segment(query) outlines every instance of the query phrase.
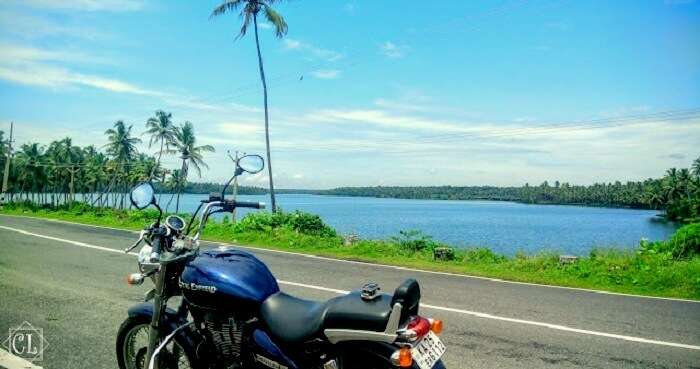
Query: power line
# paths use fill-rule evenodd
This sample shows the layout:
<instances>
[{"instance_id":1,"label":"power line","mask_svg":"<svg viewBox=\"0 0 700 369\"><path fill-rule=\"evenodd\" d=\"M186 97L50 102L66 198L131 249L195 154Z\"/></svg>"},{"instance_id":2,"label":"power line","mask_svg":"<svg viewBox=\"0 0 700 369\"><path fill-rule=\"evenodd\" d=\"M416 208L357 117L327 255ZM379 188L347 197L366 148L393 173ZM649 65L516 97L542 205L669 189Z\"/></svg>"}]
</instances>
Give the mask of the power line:
<instances>
[{"instance_id":1,"label":"power line","mask_svg":"<svg viewBox=\"0 0 700 369\"><path fill-rule=\"evenodd\" d=\"M474 132L457 133L423 136L404 139L382 140L380 144L423 143L441 143L473 138L488 138L551 133L597 129L606 129L639 124L646 124L661 121L679 121L700 118L700 108L675 110L644 114L639 114L616 117L574 121L564 123L507 129L489 130ZM330 145L316 145L312 147L277 149L275 151L305 151L309 150L326 151L337 151L337 147ZM357 152L370 152L378 150L376 146L366 144L358 145L350 151ZM383 153L390 153L390 151L383 151Z\"/></svg>"}]
</instances>

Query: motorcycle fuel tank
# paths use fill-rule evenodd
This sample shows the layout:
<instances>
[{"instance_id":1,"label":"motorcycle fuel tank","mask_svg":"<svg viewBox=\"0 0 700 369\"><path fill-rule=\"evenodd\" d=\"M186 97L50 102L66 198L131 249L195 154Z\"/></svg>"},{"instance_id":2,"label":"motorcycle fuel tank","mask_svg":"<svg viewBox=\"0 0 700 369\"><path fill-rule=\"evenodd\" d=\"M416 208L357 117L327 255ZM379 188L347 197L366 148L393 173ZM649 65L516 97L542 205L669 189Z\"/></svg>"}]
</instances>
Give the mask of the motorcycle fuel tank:
<instances>
[{"instance_id":1,"label":"motorcycle fuel tank","mask_svg":"<svg viewBox=\"0 0 700 369\"><path fill-rule=\"evenodd\" d=\"M215 249L201 252L198 256L186 264L180 278L179 285L186 301L190 304L203 308L227 311L234 309L256 309L269 296L279 291L279 287L274 277L265 264L250 253L231 249Z\"/></svg>"}]
</instances>

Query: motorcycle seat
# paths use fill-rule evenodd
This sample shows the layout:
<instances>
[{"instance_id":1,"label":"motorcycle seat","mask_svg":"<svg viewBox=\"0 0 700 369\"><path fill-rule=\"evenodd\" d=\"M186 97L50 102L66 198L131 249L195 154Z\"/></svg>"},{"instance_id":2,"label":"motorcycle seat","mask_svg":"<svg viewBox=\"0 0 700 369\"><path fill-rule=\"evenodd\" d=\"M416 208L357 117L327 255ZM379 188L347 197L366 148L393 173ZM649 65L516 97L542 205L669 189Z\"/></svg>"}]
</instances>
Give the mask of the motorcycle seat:
<instances>
[{"instance_id":1,"label":"motorcycle seat","mask_svg":"<svg viewBox=\"0 0 700 369\"><path fill-rule=\"evenodd\" d=\"M261 319L268 328L271 334L278 339L287 343L291 343L302 342L316 333L321 329L325 312L323 303L303 299L292 296L280 291L270 296L262 303L260 311Z\"/></svg>"},{"instance_id":2,"label":"motorcycle seat","mask_svg":"<svg viewBox=\"0 0 700 369\"><path fill-rule=\"evenodd\" d=\"M366 301L362 299L360 291L354 291L349 294L336 297L324 302L319 302L302 299L289 295L283 292L278 292L270 296L262 303L260 312L261 319L275 338L289 344L302 343L319 336L324 329L347 329L383 332L386 328L393 305L398 302L404 307L401 320L404 321L408 316L417 314L420 291L416 281L411 279L399 286L393 295L381 294L372 300Z\"/></svg>"}]
</instances>

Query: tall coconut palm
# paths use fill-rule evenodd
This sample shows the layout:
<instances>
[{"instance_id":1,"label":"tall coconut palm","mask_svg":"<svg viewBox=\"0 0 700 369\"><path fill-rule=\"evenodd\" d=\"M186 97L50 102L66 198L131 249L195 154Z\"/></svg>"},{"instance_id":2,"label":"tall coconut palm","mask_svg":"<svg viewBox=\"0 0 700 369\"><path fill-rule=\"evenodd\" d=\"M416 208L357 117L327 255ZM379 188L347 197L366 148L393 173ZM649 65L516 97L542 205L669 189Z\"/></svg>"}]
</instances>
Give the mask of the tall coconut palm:
<instances>
[{"instance_id":1,"label":"tall coconut palm","mask_svg":"<svg viewBox=\"0 0 700 369\"><path fill-rule=\"evenodd\" d=\"M2 162L5 158L8 145L8 141L4 137L5 134L3 130L0 130L0 162Z\"/></svg>"},{"instance_id":2,"label":"tall coconut palm","mask_svg":"<svg viewBox=\"0 0 700 369\"><path fill-rule=\"evenodd\" d=\"M120 120L115 123L113 128L104 131L108 138L108 143L104 146L108 155L110 155L117 163L119 175L114 178L122 178L123 194L121 201L121 206L123 207L126 190L127 181L125 179L126 167L134 158L137 154L136 145L142 141L140 139L131 135L132 125L126 126L124 122Z\"/></svg>"},{"instance_id":3,"label":"tall coconut palm","mask_svg":"<svg viewBox=\"0 0 700 369\"><path fill-rule=\"evenodd\" d=\"M201 167L208 168L208 166L203 159L204 152L214 152L215 148L209 145L196 146L196 138L193 126L191 122L187 121L184 124L176 128L175 135L175 144L176 150L171 150L170 153L180 153L182 161L182 170L181 168L182 177L179 183L176 206L176 212L179 212L179 198L187 178L189 165L192 165L197 172L198 177L201 177Z\"/></svg>"},{"instance_id":4,"label":"tall coconut palm","mask_svg":"<svg viewBox=\"0 0 700 369\"><path fill-rule=\"evenodd\" d=\"M692 172L696 177L700 177L700 157L696 159L695 159L692 164Z\"/></svg>"},{"instance_id":5,"label":"tall coconut palm","mask_svg":"<svg viewBox=\"0 0 700 369\"><path fill-rule=\"evenodd\" d=\"M155 111L155 116L148 119L146 123L147 130L144 134L150 135L149 144L149 149L155 143L159 141L160 143L160 150L156 153L158 153L156 164L153 168L154 171L160 167L162 155L164 150L168 150L170 146L174 145L175 139L175 127L172 122L172 114L161 110ZM162 183L165 181L165 172L161 170L162 177L159 177ZM150 174L150 179L156 178L155 171ZM160 202L162 193L159 193L158 197Z\"/></svg>"},{"instance_id":6,"label":"tall coconut palm","mask_svg":"<svg viewBox=\"0 0 700 369\"><path fill-rule=\"evenodd\" d=\"M21 181L20 190L27 189L31 195L32 201L34 201L35 195L39 193L43 188L44 184L44 171L42 165L44 151L44 147L37 143L28 143L22 145L17 157L17 165L20 171L18 178Z\"/></svg>"},{"instance_id":7,"label":"tall coconut palm","mask_svg":"<svg viewBox=\"0 0 700 369\"><path fill-rule=\"evenodd\" d=\"M175 143L175 127L171 120L172 114L161 110L155 111L155 116L148 119L146 125L147 130L143 133L149 135L149 148L151 148L154 143L160 142L160 150L156 153L158 153L156 164L160 166L162 153Z\"/></svg>"},{"instance_id":8,"label":"tall coconut palm","mask_svg":"<svg viewBox=\"0 0 700 369\"><path fill-rule=\"evenodd\" d=\"M272 212L276 212L276 203L273 180L269 132L268 98L266 81L260 47L258 31L258 13L262 10L266 19L270 22L275 29L276 37L281 38L287 33L288 27L286 22L282 16L270 6L279 0L225 0L222 4L215 8L211 14L210 18L222 15L228 12L235 12L240 10L240 16L244 20L237 39L245 35L252 19L253 23L260 75L263 89L265 126L266 152Z\"/></svg>"}]
</instances>

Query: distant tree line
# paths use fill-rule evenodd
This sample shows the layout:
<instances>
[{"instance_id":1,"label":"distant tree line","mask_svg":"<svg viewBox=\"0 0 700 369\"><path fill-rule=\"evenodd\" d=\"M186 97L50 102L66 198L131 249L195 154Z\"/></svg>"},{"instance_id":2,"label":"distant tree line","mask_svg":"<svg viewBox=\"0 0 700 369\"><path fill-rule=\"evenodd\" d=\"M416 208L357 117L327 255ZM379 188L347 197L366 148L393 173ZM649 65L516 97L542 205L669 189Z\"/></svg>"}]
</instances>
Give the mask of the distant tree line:
<instances>
[{"instance_id":1,"label":"distant tree line","mask_svg":"<svg viewBox=\"0 0 700 369\"><path fill-rule=\"evenodd\" d=\"M179 126L172 125L170 113L157 111L155 117L148 119L146 134L150 136L149 146L158 144L160 149L153 155L138 152L136 146L141 140L131 134L132 127L119 120L105 132L109 142L101 148L93 146L80 147L73 144L69 137L43 145L36 143L25 143L16 149L10 172L10 198L52 205L76 200L76 194L83 194L82 199L94 206L123 207L128 204L126 193L131 186L146 179L154 180L158 192L173 194L165 206L169 206L176 195L176 210L181 193L205 194L222 191L222 184L207 182L187 182L188 167L192 166L199 175L201 167L207 168L202 153L214 151L211 146L196 146L193 126L188 121ZM291 193L388 198L450 200L484 200L513 201L535 204L570 204L591 206L622 207L664 210L668 219L686 221L700 218L700 157L688 168L671 168L660 178L626 182L598 183L587 186L559 182L507 187L485 186L432 186L410 187L385 186L367 187L342 187L326 190L307 190L293 189L279 190L278 193ZM162 154L176 154L183 161L180 169L167 170L160 165ZM8 147L8 138L0 130L0 171L4 168ZM268 189L240 185L238 194L258 195L269 194Z\"/></svg>"},{"instance_id":2,"label":"distant tree line","mask_svg":"<svg viewBox=\"0 0 700 369\"><path fill-rule=\"evenodd\" d=\"M592 206L619 207L665 210L667 218L674 220L688 221L700 218L700 157L694 161L691 168L678 169L674 168L669 169L662 178L633 182L597 183L589 186L573 185L556 181L552 184L546 181L538 185L526 184L520 187L468 186L442 186L408 187L385 186L367 187L342 187L316 192L325 195L415 199L456 200L483 200L514 201L533 204L566 204Z\"/></svg>"},{"instance_id":3,"label":"distant tree line","mask_svg":"<svg viewBox=\"0 0 700 369\"><path fill-rule=\"evenodd\" d=\"M179 204L179 197L186 185L189 168L193 168L197 175L201 175L201 168L208 168L202 156L207 152L213 152L214 148L208 145L197 146L193 124L187 121L179 125L172 124L170 112L156 111L155 116L146 121L146 130L143 134L149 137L149 148L155 144L160 149L151 155L138 151L137 146L142 140L132 133L133 126L120 121L115 122L112 128L106 130L107 144L101 147L91 145L83 147L75 145L69 136L45 145L35 142L24 143L14 147L9 176L9 200L14 201L29 201L39 204L55 205L76 201L79 193L81 200L93 206L123 208L129 205L127 193L138 182L151 179L160 188L177 195L176 210ZM3 170L9 147L9 139L0 129L0 170ZM163 154L177 156L181 161L181 168L169 170L160 164ZM169 206L175 196L171 196L167 203Z\"/></svg>"},{"instance_id":4,"label":"distant tree line","mask_svg":"<svg viewBox=\"0 0 700 369\"><path fill-rule=\"evenodd\" d=\"M223 183L205 182L187 182L183 188L183 193L196 194L220 193L223 189ZM238 186L238 195L268 195L270 191L266 188L251 186ZM290 189L276 189L274 192L284 194L322 194L325 190ZM156 184L156 189L160 192L167 192L172 191L170 187L160 184ZM233 188L231 185L226 192L229 194L233 193Z\"/></svg>"},{"instance_id":5,"label":"distant tree line","mask_svg":"<svg viewBox=\"0 0 700 369\"><path fill-rule=\"evenodd\" d=\"M201 194L220 193L223 189L224 185L220 183L206 182L188 182L183 187L182 193ZM237 193L241 195L266 195L270 192L265 188L249 186L239 186ZM169 192L173 189L163 184L157 184L155 187L158 192ZM233 190L233 186L230 186L227 191L228 194L231 194Z\"/></svg>"}]
</instances>

